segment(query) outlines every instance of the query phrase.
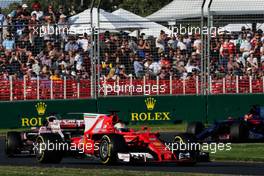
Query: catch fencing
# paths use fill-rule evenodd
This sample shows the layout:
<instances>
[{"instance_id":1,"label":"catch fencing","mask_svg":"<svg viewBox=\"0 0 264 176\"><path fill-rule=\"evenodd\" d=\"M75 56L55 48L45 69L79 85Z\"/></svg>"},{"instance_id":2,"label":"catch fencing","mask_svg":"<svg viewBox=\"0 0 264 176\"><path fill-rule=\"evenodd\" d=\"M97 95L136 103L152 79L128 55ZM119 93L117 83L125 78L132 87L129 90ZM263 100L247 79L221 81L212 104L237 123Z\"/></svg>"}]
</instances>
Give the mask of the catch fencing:
<instances>
[{"instance_id":1,"label":"catch fencing","mask_svg":"<svg viewBox=\"0 0 264 176\"><path fill-rule=\"evenodd\" d=\"M90 8L78 14L71 14L66 17L62 14L55 17L47 15L40 20L30 13L30 18L12 16L13 14L6 15L6 21L1 23L1 31L0 41L4 46L0 48L0 101L55 99L78 99L87 98L96 99L100 97L113 96L171 95L207 95L230 94L247 94L264 93L263 73L264 65L264 10L261 9L264 5L262 0L252 0L255 2L240 0L197 0L193 1L175 0L160 10L146 17L142 17L133 13L120 8L110 12L99 9L105 2L100 0L98 4L93 1ZM9 45L14 41L15 45Z\"/></svg>"}]
</instances>

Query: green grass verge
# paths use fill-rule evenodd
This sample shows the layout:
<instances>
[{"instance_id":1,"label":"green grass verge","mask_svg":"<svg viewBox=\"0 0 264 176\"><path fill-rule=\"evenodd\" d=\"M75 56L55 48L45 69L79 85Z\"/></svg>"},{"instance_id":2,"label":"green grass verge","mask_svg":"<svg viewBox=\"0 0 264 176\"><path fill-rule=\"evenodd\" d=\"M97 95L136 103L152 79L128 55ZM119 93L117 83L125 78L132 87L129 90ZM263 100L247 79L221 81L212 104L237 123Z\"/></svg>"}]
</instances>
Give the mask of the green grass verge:
<instances>
[{"instance_id":1,"label":"green grass verge","mask_svg":"<svg viewBox=\"0 0 264 176\"><path fill-rule=\"evenodd\" d=\"M187 125L187 123L182 123L178 124L154 124L146 125L140 124L142 125L129 125L129 127L135 129L135 130L139 130L144 126L148 127L152 130L150 131L168 132L185 132Z\"/></svg>"},{"instance_id":2,"label":"green grass verge","mask_svg":"<svg viewBox=\"0 0 264 176\"><path fill-rule=\"evenodd\" d=\"M207 175L209 174L204 174L182 173L176 173L164 172L138 171L134 171L110 169L91 169L59 168L51 168L29 167L24 167L4 166L0 166L0 175L3 176L73 176L80 175L99 176L97 175L104 176L120 176L118 175L124 176L122 175L131 176L177 176L198 176Z\"/></svg>"},{"instance_id":3,"label":"green grass verge","mask_svg":"<svg viewBox=\"0 0 264 176\"><path fill-rule=\"evenodd\" d=\"M150 128L152 132L153 131L168 132L184 132L186 128L187 124L188 123L183 123L179 124L159 124L143 125L144 124L138 125L129 125L129 128L132 128L136 130L140 130L143 126L146 126ZM28 128L19 128L17 129L0 129L0 136L6 135L5 134L9 131L20 131L31 130Z\"/></svg>"},{"instance_id":4,"label":"green grass verge","mask_svg":"<svg viewBox=\"0 0 264 176\"><path fill-rule=\"evenodd\" d=\"M248 143L246 144L233 144L230 146L233 148L229 151L218 151L214 154L210 154L210 156L211 160L222 161L220 160L231 161L253 161L264 162L264 144L262 143Z\"/></svg>"}]
</instances>

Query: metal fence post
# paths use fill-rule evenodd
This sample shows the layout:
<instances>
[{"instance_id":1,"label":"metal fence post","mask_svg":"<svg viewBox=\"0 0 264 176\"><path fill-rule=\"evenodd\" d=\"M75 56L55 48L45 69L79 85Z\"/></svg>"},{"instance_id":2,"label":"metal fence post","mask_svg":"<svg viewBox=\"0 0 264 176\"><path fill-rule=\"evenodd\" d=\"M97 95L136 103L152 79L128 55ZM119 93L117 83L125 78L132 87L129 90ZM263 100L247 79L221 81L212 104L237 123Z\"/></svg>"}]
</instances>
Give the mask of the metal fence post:
<instances>
[{"instance_id":1,"label":"metal fence post","mask_svg":"<svg viewBox=\"0 0 264 176\"><path fill-rule=\"evenodd\" d=\"M251 94L252 92L252 76L250 76L249 79L249 90Z\"/></svg>"},{"instance_id":2,"label":"metal fence post","mask_svg":"<svg viewBox=\"0 0 264 176\"><path fill-rule=\"evenodd\" d=\"M103 84L103 90L104 96L107 96L107 88L106 81L106 77L104 77Z\"/></svg>"},{"instance_id":3,"label":"metal fence post","mask_svg":"<svg viewBox=\"0 0 264 176\"><path fill-rule=\"evenodd\" d=\"M185 85L186 87L186 82L184 78L183 83L183 92L184 96L186 92L186 88Z\"/></svg>"},{"instance_id":4,"label":"metal fence post","mask_svg":"<svg viewBox=\"0 0 264 176\"><path fill-rule=\"evenodd\" d=\"M95 51L95 43L94 34L93 17L93 11L95 3L95 0L93 0L91 1L90 14L90 19L91 35L91 42L92 46L91 59L91 86L92 84L91 89L91 94L92 98L95 98L96 100L96 87L95 89L96 85L96 69L95 54L96 56Z\"/></svg>"},{"instance_id":5,"label":"metal fence post","mask_svg":"<svg viewBox=\"0 0 264 176\"><path fill-rule=\"evenodd\" d=\"M10 101L13 101L13 81L12 76L9 76L10 92Z\"/></svg>"},{"instance_id":6,"label":"metal fence post","mask_svg":"<svg viewBox=\"0 0 264 176\"><path fill-rule=\"evenodd\" d=\"M236 93L239 93L239 78L240 77L236 76Z\"/></svg>"},{"instance_id":7,"label":"metal fence post","mask_svg":"<svg viewBox=\"0 0 264 176\"><path fill-rule=\"evenodd\" d=\"M209 85L209 86L208 89L209 87L208 94L212 94L212 78L213 77L209 76L209 81L208 79Z\"/></svg>"},{"instance_id":8,"label":"metal fence post","mask_svg":"<svg viewBox=\"0 0 264 176\"><path fill-rule=\"evenodd\" d=\"M117 86L117 94L119 97L120 93L120 88L119 83L119 79L117 79L117 85L115 85L115 89Z\"/></svg>"},{"instance_id":9,"label":"metal fence post","mask_svg":"<svg viewBox=\"0 0 264 176\"><path fill-rule=\"evenodd\" d=\"M133 95L133 84L132 75L130 75L130 79L129 77L130 81L129 91L131 96Z\"/></svg>"},{"instance_id":10,"label":"metal fence post","mask_svg":"<svg viewBox=\"0 0 264 176\"><path fill-rule=\"evenodd\" d=\"M211 30L209 30L207 38L207 55L206 59L207 57L206 64L207 68L205 72L206 74L207 72L207 78L208 82L207 86L208 87L206 88L210 90L207 90L207 94L211 94L211 84L210 67L210 53L211 53L210 51L211 47L210 42L211 44ZM210 29L211 29L212 25L212 21L213 17L211 15L211 10L210 12L211 5L213 0L210 0L208 6L208 11L207 28Z\"/></svg>"},{"instance_id":11,"label":"metal fence post","mask_svg":"<svg viewBox=\"0 0 264 176\"><path fill-rule=\"evenodd\" d=\"M170 74L170 95L172 95L172 76Z\"/></svg>"},{"instance_id":12,"label":"metal fence post","mask_svg":"<svg viewBox=\"0 0 264 176\"><path fill-rule=\"evenodd\" d=\"M53 99L53 80L50 80L50 99Z\"/></svg>"},{"instance_id":13,"label":"metal fence post","mask_svg":"<svg viewBox=\"0 0 264 176\"><path fill-rule=\"evenodd\" d=\"M100 70L100 10L102 2L102 0L99 0L99 2L97 8L97 29L98 27L97 32L97 60L96 58L97 64L97 75L96 73L97 77L98 85L100 85L100 79L101 75ZM97 91L98 93L97 98L100 94L99 91L100 91L98 87L98 91Z\"/></svg>"},{"instance_id":14,"label":"metal fence post","mask_svg":"<svg viewBox=\"0 0 264 176\"><path fill-rule=\"evenodd\" d=\"M23 92L24 100L26 100L26 76L23 76Z\"/></svg>"},{"instance_id":15,"label":"metal fence post","mask_svg":"<svg viewBox=\"0 0 264 176\"><path fill-rule=\"evenodd\" d=\"M157 76L156 79L157 92L157 95L159 95L159 76ZM150 87L150 89L151 89L151 88Z\"/></svg>"},{"instance_id":16,"label":"metal fence post","mask_svg":"<svg viewBox=\"0 0 264 176\"><path fill-rule=\"evenodd\" d=\"M39 76L37 76L37 100L41 99L40 98L40 87L39 80Z\"/></svg>"},{"instance_id":17,"label":"metal fence post","mask_svg":"<svg viewBox=\"0 0 264 176\"><path fill-rule=\"evenodd\" d=\"M196 76L196 95L199 95L199 78L200 77Z\"/></svg>"},{"instance_id":18,"label":"metal fence post","mask_svg":"<svg viewBox=\"0 0 264 176\"><path fill-rule=\"evenodd\" d=\"M223 78L223 83L222 81L223 87L223 94L227 93L226 92L226 80L227 79Z\"/></svg>"},{"instance_id":19,"label":"metal fence post","mask_svg":"<svg viewBox=\"0 0 264 176\"><path fill-rule=\"evenodd\" d=\"M202 43L201 48L201 74L202 72L201 81L200 91L202 95L205 95L205 87L204 89L205 83L205 73L204 75L205 69L204 64L206 53L206 40L205 40L203 32L201 32L201 39ZM203 0L203 3L201 9L201 31L203 30L204 26L204 8L206 1L207 0ZM198 93L199 95L199 92Z\"/></svg>"},{"instance_id":20,"label":"metal fence post","mask_svg":"<svg viewBox=\"0 0 264 176\"><path fill-rule=\"evenodd\" d=\"M66 79L66 77L64 75L64 79L62 80L64 80L63 85L64 89L63 87L64 91L63 90L64 94L64 99L68 98L67 97L67 89L66 91L67 87L66 82L67 84Z\"/></svg>"},{"instance_id":21,"label":"metal fence post","mask_svg":"<svg viewBox=\"0 0 264 176\"><path fill-rule=\"evenodd\" d=\"M146 87L146 78L147 77L143 76L143 95L147 94L146 93L146 89L145 91Z\"/></svg>"},{"instance_id":22,"label":"metal fence post","mask_svg":"<svg viewBox=\"0 0 264 176\"><path fill-rule=\"evenodd\" d=\"M90 76L90 90L91 98L93 98L93 80L92 82L93 76Z\"/></svg>"},{"instance_id":23,"label":"metal fence post","mask_svg":"<svg viewBox=\"0 0 264 176\"><path fill-rule=\"evenodd\" d=\"M80 96L80 82L78 80L77 85L77 97L79 100Z\"/></svg>"}]
</instances>

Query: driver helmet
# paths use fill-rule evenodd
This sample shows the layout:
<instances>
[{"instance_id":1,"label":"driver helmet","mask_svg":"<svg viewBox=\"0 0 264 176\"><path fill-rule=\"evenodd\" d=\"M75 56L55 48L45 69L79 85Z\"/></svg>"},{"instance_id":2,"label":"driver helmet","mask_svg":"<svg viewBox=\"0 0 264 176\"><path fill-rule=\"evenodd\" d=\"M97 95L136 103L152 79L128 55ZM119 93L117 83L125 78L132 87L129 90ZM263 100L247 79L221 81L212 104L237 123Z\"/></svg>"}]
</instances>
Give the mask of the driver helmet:
<instances>
[{"instance_id":1,"label":"driver helmet","mask_svg":"<svg viewBox=\"0 0 264 176\"><path fill-rule=\"evenodd\" d=\"M244 116L244 120L247 121L253 118L253 115L251 114L247 114Z\"/></svg>"},{"instance_id":2,"label":"driver helmet","mask_svg":"<svg viewBox=\"0 0 264 176\"><path fill-rule=\"evenodd\" d=\"M120 131L122 131L122 129L126 129L126 125L124 123L120 122L119 122L114 125L115 129L116 129Z\"/></svg>"}]
</instances>

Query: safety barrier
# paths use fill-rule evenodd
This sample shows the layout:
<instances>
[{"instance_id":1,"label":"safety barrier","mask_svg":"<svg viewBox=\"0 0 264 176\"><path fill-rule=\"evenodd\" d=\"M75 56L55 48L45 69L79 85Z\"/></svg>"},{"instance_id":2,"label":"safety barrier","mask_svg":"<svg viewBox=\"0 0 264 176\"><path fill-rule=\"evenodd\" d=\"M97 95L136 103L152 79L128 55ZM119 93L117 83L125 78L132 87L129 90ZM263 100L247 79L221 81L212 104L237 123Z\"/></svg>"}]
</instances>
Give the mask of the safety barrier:
<instances>
[{"instance_id":1,"label":"safety barrier","mask_svg":"<svg viewBox=\"0 0 264 176\"><path fill-rule=\"evenodd\" d=\"M11 80L0 80L0 100L3 101L28 100L63 99L76 99L91 98L92 91L91 80L67 80L65 79L56 81L48 80L42 80L38 79L34 80ZM141 80L134 79L131 77L127 79L119 80L102 80L97 88L99 97L112 96L135 96L152 95L201 95L201 83L199 77L193 77L183 80L170 78L166 80L160 80L158 76L155 80L146 79L145 77ZM207 91L208 95L229 94L249 94L264 93L264 78L240 77L236 76L234 77L227 77L219 79L210 77L209 84L204 85L204 87L208 87Z\"/></svg>"}]
</instances>

